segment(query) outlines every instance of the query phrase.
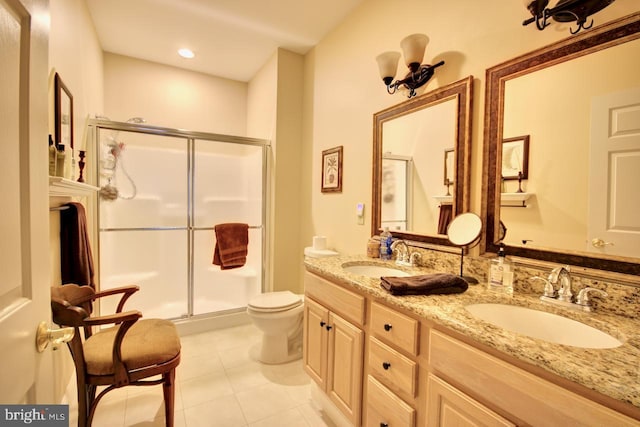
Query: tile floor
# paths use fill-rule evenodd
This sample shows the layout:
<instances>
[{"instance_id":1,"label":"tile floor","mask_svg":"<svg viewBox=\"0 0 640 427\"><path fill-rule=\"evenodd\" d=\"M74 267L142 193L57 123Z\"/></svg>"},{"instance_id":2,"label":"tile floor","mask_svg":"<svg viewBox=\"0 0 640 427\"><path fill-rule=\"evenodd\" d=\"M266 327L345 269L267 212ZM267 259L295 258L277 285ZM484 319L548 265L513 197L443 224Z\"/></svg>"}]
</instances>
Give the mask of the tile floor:
<instances>
[{"instance_id":1,"label":"tile floor","mask_svg":"<svg viewBox=\"0 0 640 427\"><path fill-rule=\"evenodd\" d=\"M204 427L270 427L335 427L332 423L310 399L311 380L303 371L301 360L281 365L264 365L254 360L260 344L260 332L251 324L231 328L182 337L182 360L177 372L175 427ZM99 404L94 418L93 427L135 426L140 427L164 426L164 410L161 386L147 387L127 387L109 392ZM76 426L77 409L72 398L70 406L70 426Z\"/></svg>"}]
</instances>

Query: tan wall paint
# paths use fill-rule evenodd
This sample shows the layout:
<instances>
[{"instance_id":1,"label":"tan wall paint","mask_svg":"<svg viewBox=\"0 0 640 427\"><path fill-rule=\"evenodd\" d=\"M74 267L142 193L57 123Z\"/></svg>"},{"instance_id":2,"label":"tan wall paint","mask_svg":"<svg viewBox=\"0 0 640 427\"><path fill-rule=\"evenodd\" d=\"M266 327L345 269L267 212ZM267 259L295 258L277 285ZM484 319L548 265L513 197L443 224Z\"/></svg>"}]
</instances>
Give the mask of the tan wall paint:
<instances>
[{"instance_id":1,"label":"tan wall paint","mask_svg":"<svg viewBox=\"0 0 640 427\"><path fill-rule=\"evenodd\" d=\"M49 92L49 133L54 134L53 73L58 72L73 96L74 106L74 127L75 149L85 149L85 119L90 115L103 110L103 62L102 51L84 0L50 0L49 66L50 71ZM63 347L58 351L52 352L53 361L54 402L61 402L68 384L74 374L72 359L67 349ZM60 264L59 213L50 213L49 235L51 280L52 285L60 283ZM67 401L75 398L75 396L67 396Z\"/></svg>"},{"instance_id":2,"label":"tan wall paint","mask_svg":"<svg viewBox=\"0 0 640 427\"><path fill-rule=\"evenodd\" d=\"M542 32L520 24L528 15L520 2L505 2L501 0L476 1L454 0L443 2L416 0L403 0L392 3L381 0L367 0L306 55L305 69L304 140L303 157L302 198L304 207L300 249L309 243L313 235L322 234L328 236L329 245L345 254L363 254L370 231L372 144L372 117L375 112L406 100L399 94L389 97L379 77L375 57L386 50L399 50L399 42L405 36L416 32L427 34L430 39L423 62L434 63L441 59L446 61L426 87L428 91L470 75L475 76L472 148L472 211L480 213L482 174L482 144L485 70L489 67L550 43L570 36L568 26L556 24ZM321 194L320 189L320 162L321 150L344 144L344 169L343 192L339 194ZM595 16L597 25L636 11L638 7L631 1L618 1ZM364 200L367 210L365 226L356 225L355 205Z\"/></svg>"},{"instance_id":3,"label":"tan wall paint","mask_svg":"<svg viewBox=\"0 0 640 427\"><path fill-rule=\"evenodd\" d=\"M269 267L267 270L269 290L291 290L295 292L302 292L302 280L299 279L296 264L301 264L302 251L299 247L299 232L301 228L300 206L301 181L302 170L300 164L302 140L302 98L304 57L283 49L279 49L249 83L247 125L249 135L271 140L270 161L270 175L271 183L269 205L267 262Z\"/></svg>"},{"instance_id":4,"label":"tan wall paint","mask_svg":"<svg viewBox=\"0 0 640 427\"><path fill-rule=\"evenodd\" d=\"M244 136L246 132L246 116L247 84L178 68L105 52L104 59L105 116L117 121L125 121L132 117L143 117L149 124L166 127L224 134Z\"/></svg>"}]
</instances>

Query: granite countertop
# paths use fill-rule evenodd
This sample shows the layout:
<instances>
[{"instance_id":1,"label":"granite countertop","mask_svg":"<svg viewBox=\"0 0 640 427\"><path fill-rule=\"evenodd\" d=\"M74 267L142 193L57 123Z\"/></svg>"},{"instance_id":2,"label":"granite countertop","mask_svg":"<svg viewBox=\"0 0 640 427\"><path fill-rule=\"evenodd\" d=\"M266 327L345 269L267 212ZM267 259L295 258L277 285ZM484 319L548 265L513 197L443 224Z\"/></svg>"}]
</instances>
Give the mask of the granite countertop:
<instances>
[{"instance_id":1,"label":"granite countertop","mask_svg":"<svg viewBox=\"0 0 640 427\"><path fill-rule=\"evenodd\" d=\"M456 331L472 339L530 364L541 368L610 397L640 408L640 322L636 319L594 312L588 313L554 306L541 302L538 295L516 293L512 296L489 291L483 284L471 285L465 293L452 295L410 296L393 296L380 287L380 280L346 272L342 267L344 263L382 265L403 270L411 274L426 274L436 272L425 268L397 267L394 262L377 260L361 256L341 256L305 260L306 269L329 280L340 283L388 304L408 310L419 316ZM476 303L499 303L516 305L563 315L606 332L623 342L620 347L609 349L588 349L552 343L505 330L475 317L463 307Z\"/></svg>"}]
</instances>

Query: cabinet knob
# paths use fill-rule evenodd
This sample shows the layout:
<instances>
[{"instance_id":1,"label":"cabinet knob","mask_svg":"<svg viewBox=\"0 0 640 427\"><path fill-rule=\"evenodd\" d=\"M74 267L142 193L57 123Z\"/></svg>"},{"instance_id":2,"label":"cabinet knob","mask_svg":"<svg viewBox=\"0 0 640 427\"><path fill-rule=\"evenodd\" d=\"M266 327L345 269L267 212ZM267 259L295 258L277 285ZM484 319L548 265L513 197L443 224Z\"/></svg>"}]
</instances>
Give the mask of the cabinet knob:
<instances>
[{"instance_id":1,"label":"cabinet knob","mask_svg":"<svg viewBox=\"0 0 640 427\"><path fill-rule=\"evenodd\" d=\"M380 427L389 427L388 423L381 422L380 425Z\"/></svg>"},{"instance_id":2,"label":"cabinet knob","mask_svg":"<svg viewBox=\"0 0 640 427\"><path fill-rule=\"evenodd\" d=\"M320 327L324 327L326 324L326 322L322 321L320 323Z\"/></svg>"},{"instance_id":3,"label":"cabinet knob","mask_svg":"<svg viewBox=\"0 0 640 427\"><path fill-rule=\"evenodd\" d=\"M392 325L390 324L384 324L384 330L386 331L390 331L392 329Z\"/></svg>"},{"instance_id":4,"label":"cabinet knob","mask_svg":"<svg viewBox=\"0 0 640 427\"><path fill-rule=\"evenodd\" d=\"M332 326L328 325L326 327L327 332L328 330L329 332L332 328Z\"/></svg>"},{"instance_id":5,"label":"cabinet knob","mask_svg":"<svg viewBox=\"0 0 640 427\"><path fill-rule=\"evenodd\" d=\"M382 365L383 369L388 370L391 366L392 365L388 362L383 362Z\"/></svg>"}]
</instances>

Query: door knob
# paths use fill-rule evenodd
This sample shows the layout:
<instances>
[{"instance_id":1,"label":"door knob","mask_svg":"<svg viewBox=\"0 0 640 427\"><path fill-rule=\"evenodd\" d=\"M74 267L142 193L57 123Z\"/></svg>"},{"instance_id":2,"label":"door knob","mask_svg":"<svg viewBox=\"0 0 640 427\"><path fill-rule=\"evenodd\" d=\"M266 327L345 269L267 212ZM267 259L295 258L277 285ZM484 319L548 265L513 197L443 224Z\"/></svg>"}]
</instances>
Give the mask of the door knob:
<instances>
[{"instance_id":1,"label":"door knob","mask_svg":"<svg viewBox=\"0 0 640 427\"><path fill-rule=\"evenodd\" d=\"M592 247L601 248L606 246L609 245L613 246L615 244L612 242L607 242L599 238L595 238L591 240Z\"/></svg>"},{"instance_id":2,"label":"door knob","mask_svg":"<svg viewBox=\"0 0 640 427\"><path fill-rule=\"evenodd\" d=\"M53 349L56 350L58 345L71 341L75 332L73 328L69 327L57 329L50 329L46 322L42 321L38 326L36 334L36 345L38 352L43 352L50 342L53 346Z\"/></svg>"}]
</instances>

